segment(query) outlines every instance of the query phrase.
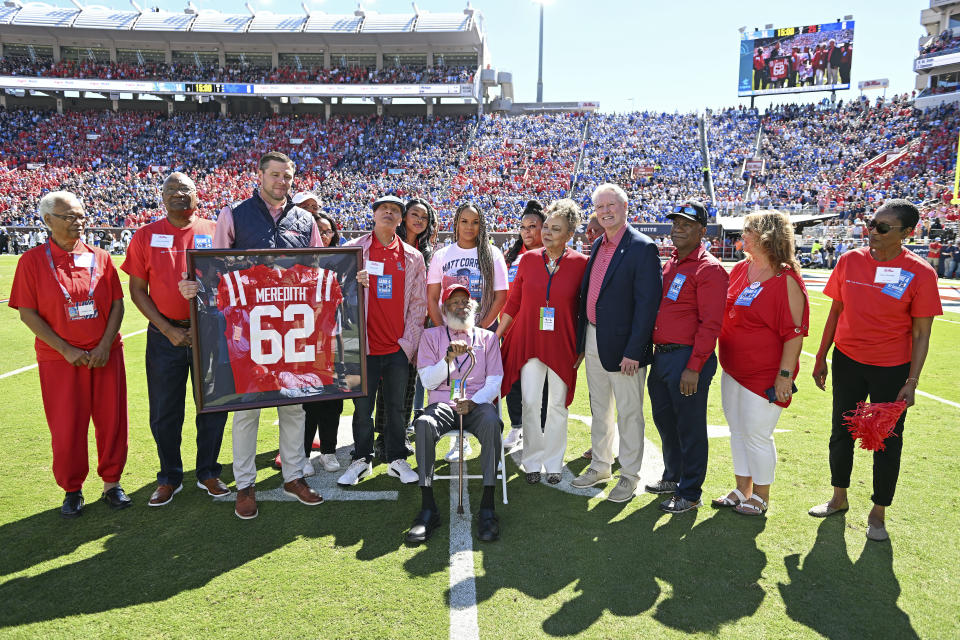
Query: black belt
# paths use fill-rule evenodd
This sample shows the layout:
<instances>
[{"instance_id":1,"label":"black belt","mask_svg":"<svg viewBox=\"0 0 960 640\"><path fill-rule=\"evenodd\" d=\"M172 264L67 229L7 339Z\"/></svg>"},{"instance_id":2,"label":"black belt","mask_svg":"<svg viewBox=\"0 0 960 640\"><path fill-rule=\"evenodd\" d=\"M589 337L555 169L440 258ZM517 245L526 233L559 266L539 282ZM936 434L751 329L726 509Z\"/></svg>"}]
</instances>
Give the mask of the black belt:
<instances>
[{"instance_id":1,"label":"black belt","mask_svg":"<svg viewBox=\"0 0 960 640\"><path fill-rule=\"evenodd\" d=\"M167 318L168 322L175 326L179 328L189 329L191 326L190 319L184 320L176 320Z\"/></svg>"},{"instance_id":2,"label":"black belt","mask_svg":"<svg viewBox=\"0 0 960 640\"><path fill-rule=\"evenodd\" d=\"M679 350L685 348L689 348L691 345L679 344L654 344L654 353L668 353Z\"/></svg>"}]
</instances>

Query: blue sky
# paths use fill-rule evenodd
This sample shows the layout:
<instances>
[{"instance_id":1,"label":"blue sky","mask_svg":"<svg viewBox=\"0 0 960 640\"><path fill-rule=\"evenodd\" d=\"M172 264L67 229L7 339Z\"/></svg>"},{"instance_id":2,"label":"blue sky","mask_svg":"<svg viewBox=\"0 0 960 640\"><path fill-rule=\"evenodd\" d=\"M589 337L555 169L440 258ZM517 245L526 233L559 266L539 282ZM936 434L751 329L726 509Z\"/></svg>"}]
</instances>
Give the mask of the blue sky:
<instances>
[{"instance_id":1,"label":"blue sky","mask_svg":"<svg viewBox=\"0 0 960 640\"><path fill-rule=\"evenodd\" d=\"M761 28L770 22L776 27L823 23L852 14L856 22L851 85L865 79L890 78L890 92L910 91L915 87L912 63L923 28L919 21L920 11L929 5L929 0L859 0L786 2L781 0L688 0L682 3L658 0L552 0L545 10L544 91L545 101L596 100L604 111L651 110L688 111L750 102L736 97L740 26ZM529 0L472 0L473 7L484 13L493 66L513 73L516 102L534 101L536 93L539 7ZM249 0L255 9L284 13L302 13L299 0ZM367 0L362 3L365 9L387 13L412 13L408 0ZM306 0L309 7L330 13L350 13L357 7L354 0ZM417 0L420 9L430 11L462 11L467 1ZM198 8L234 12L245 11L237 0L192 0ZM818 100L829 94L816 94L812 97L780 96L756 99L758 106L781 102ZM181 11L187 1L140 0L141 5ZM851 99L860 93L855 89L838 93L838 98ZM116 8L127 5L121 0L106 0Z\"/></svg>"}]
</instances>

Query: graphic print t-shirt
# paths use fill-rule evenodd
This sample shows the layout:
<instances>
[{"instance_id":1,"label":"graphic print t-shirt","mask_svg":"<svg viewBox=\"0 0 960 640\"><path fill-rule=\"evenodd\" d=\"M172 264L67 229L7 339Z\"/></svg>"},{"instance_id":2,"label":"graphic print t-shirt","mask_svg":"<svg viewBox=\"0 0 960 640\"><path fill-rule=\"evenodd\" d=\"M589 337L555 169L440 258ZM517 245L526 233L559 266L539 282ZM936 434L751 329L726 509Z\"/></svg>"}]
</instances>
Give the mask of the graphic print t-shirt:
<instances>
[{"instance_id":1,"label":"graphic print t-shirt","mask_svg":"<svg viewBox=\"0 0 960 640\"><path fill-rule=\"evenodd\" d=\"M246 269L228 272L221 277L217 293L218 308L223 312L226 323L225 334L237 393L307 389L333 384L335 377L332 343L337 329L337 310L343 299L339 283L334 272L320 268L297 265L285 270L258 265Z\"/></svg>"},{"instance_id":2,"label":"graphic print t-shirt","mask_svg":"<svg viewBox=\"0 0 960 640\"><path fill-rule=\"evenodd\" d=\"M465 249L454 243L439 250L430 261L427 284L441 284L441 291L452 283L461 283L469 289L471 298L477 301L482 307L483 280L479 267L477 248ZM490 250L493 257L494 291L508 290L508 270L502 253L495 247L490 246Z\"/></svg>"}]
</instances>

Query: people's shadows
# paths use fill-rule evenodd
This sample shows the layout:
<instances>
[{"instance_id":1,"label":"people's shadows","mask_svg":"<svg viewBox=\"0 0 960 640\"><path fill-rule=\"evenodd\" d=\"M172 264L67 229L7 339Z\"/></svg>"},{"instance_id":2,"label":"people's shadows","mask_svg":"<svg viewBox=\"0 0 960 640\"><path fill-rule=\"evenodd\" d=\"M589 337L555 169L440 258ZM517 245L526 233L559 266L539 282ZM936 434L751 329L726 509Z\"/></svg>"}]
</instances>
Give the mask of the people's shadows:
<instances>
[{"instance_id":1,"label":"people's shadows","mask_svg":"<svg viewBox=\"0 0 960 640\"><path fill-rule=\"evenodd\" d=\"M302 538L313 539L332 537L335 547L358 546L356 560L373 560L397 551L401 544L406 512L413 508L413 495L408 502L401 491L399 500L332 502L310 508L295 502L259 502L260 517L246 522L233 516L234 502L212 500L202 492L183 490L171 504L154 510L145 505L153 488L152 483L132 493L133 508L113 513L102 501L89 501L81 518L66 522L52 509L0 526L0 573L6 581L0 583L0 628L118 609L139 604L163 601L181 592L201 588L212 580ZM283 482L273 475L257 485L259 491ZM258 455L258 465L266 464L275 454ZM379 477L363 484L371 490L382 481ZM374 526L372 522L391 523L392 527Z\"/></svg>"},{"instance_id":2,"label":"people's shadows","mask_svg":"<svg viewBox=\"0 0 960 640\"><path fill-rule=\"evenodd\" d=\"M866 541L860 556L855 562L850 559L844 537L846 523L843 514L825 519L820 525L814 546L804 559L801 567L799 554L792 554L784 559L790 583L778 585L788 616L828 638L847 638L858 637L907 639L919 637L911 624L909 616L896 605L901 589L893 569L893 552L890 542Z\"/></svg>"}]
</instances>

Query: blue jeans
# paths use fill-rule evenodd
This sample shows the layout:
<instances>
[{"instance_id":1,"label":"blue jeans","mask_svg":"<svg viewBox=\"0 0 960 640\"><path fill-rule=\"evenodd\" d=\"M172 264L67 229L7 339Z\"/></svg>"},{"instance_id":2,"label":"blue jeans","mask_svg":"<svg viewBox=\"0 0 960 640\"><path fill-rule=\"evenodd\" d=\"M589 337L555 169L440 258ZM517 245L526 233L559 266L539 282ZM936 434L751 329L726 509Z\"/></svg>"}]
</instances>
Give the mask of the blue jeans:
<instances>
[{"instance_id":1,"label":"blue jeans","mask_svg":"<svg viewBox=\"0 0 960 640\"><path fill-rule=\"evenodd\" d=\"M355 408L352 424L355 447L354 459L372 460L374 444L374 428L373 415L376 404L376 397L379 386L382 394L386 413L386 422L384 432L386 463L407 457L403 404L409 375L409 362L403 349L398 349L395 353L383 355L366 355L367 386L368 392L366 396L354 399ZM381 378L384 384L380 388Z\"/></svg>"},{"instance_id":2,"label":"blue jeans","mask_svg":"<svg viewBox=\"0 0 960 640\"><path fill-rule=\"evenodd\" d=\"M661 438L664 463L663 481L678 483L677 495L693 502L699 501L707 469L708 447L706 416L709 386L717 368L717 358L713 353L701 369L696 393L690 396L681 395L679 387L680 379L692 352L692 346L665 353L656 353L648 375L647 382L653 419Z\"/></svg>"},{"instance_id":3,"label":"blue jeans","mask_svg":"<svg viewBox=\"0 0 960 640\"><path fill-rule=\"evenodd\" d=\"M958 265L958 261L953 259L948 258L945 263L944 272L943 278L952 278L956 270Z\"/></svg>"},{"instance_id":4,"label":"blue jeans","mask_svg":"<svg viewBox=\"0 0 960 640\"><path fill-rule=\"evenodd\" d=\"M149 401L150 427L156 444L160 463L160 470L157 474L157 483L178 486L182 482L184 474L180 449L185 410L185 394L188 372L193 376L193 355L191 347L176 347L151 323L148 328L145 362ZM196 414L196 477L200 481L221 476L222 467L218 462L227 412Z\"/></svg>"}]
</instances>

